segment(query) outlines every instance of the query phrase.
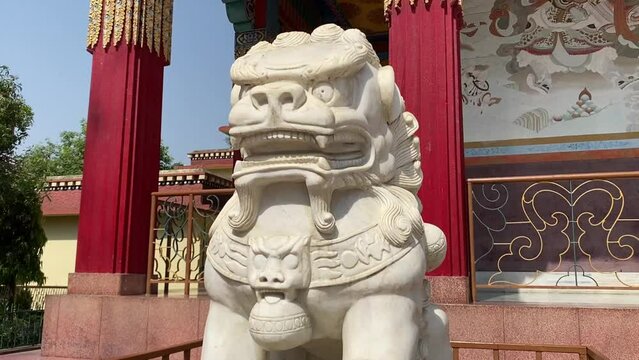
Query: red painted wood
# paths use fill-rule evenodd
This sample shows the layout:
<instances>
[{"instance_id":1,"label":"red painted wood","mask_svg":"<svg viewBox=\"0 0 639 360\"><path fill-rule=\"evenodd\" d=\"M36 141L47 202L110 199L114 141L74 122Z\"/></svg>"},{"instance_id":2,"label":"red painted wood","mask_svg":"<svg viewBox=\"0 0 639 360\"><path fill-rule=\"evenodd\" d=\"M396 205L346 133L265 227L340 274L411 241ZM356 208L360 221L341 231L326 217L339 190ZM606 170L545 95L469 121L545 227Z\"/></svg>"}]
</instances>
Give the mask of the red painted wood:
<instances>
[{"instance_id":1,"label":"red painted wood","mask_svg":"<svg viewBox=\"0 0 639 360\"><path fill-rule=\"evenodd\" d=\"M88 116L87 133L78 236L78 244L76 260L76 272L108 273L146 273L148 230L151 192L157 191L158 182L163 78L164 61L146 48L122 45L103 49L100 42L94 51Z\"/></svg>"},{"instance_id":2,"label":"red painted wood","mask_svg":"<svg viewBox=\"0 0 639 360\"><path fill-rule=\"evenodd\" d=\"M266 27L267 17L267 0L255 0L254 4L255 10L255 17L254 28L258 29Z\"/></svg>"},{"instance_id":3,"label":"red painted wood","mask_svg":"<svg viewBox=\"0 0 639 360\"><path fill-rule=\"evenodd\" d=\"M416 116L420 124L418 135L420 139L424 180L419 195L423 208L422 215L425 221L435 224L443 230L448 240L448 252L444 263L430 275L468 276L468 259L466 199L464 180L463 139L460 92L459 26L461 22L459 9L451 6L449 1L434 1L426 6L420 1L414 8L405 3L401 9L392 11L389 39L389 50L390 64L394 67L396 79L406 103L407 109Z\"/></svg>"}]
</instances>

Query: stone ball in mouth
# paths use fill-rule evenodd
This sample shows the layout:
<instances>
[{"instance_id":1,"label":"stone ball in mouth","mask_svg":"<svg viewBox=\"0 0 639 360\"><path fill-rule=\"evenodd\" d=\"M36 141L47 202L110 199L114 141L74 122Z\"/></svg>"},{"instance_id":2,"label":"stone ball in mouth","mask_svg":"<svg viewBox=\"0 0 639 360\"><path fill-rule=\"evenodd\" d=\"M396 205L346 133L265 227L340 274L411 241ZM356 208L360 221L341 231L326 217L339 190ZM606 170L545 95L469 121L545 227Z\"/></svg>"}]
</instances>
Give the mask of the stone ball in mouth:
<instances>
[{"instance_id":1,"label":"stone ball in mouth","mask_svg":"<svg viewBox=\"0 0 639 360\"><path fill-rule=\"evenodd\" d=\"M287 300L284 292L272 291L261 293L259 299L251 311L249 318L249 332L257 344L270 351L281 351L291 349L302 345L311 339L312 331L311 320L305 309L299 303Z\"/></svg>"}]
</instances>

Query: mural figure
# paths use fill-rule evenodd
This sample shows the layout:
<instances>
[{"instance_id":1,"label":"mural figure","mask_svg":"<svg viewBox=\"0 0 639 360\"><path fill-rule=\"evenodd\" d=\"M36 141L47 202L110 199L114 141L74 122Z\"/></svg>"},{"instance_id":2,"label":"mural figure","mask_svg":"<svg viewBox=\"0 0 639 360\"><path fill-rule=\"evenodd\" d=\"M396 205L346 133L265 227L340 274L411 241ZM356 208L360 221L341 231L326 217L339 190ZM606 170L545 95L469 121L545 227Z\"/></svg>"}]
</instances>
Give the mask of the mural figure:
<instances>
[{"instance_id":1,"label":"mural figure","mask_svg":"<svg viewBox=\"0 0 639 360\"><path fill-rule=\"evenodd\" d=\"M417 119L406 111L390 66L383 67L363 32L330 24L316 28L311 34L300 32L281 33L272 43L260 42L234 63L230 73L234 83L229 120L232 145L243 153L243 160L236 164L233 175L236 192L218 216L210 231L211 238L205 272L205 283L211 302L205 331L202 358L219 360L268 360L283 359L314 360L426 360L451 360L452 356L445 313L430 302L423 274L442 263L446 250L446 239L439 228L422 222L417 194L422 182Z\"/></svg>"},{"instance_id":2,"label":"mural figure","mask_svg":"<svg viewBox=\"0 0 639 360\"><path fill-rule=\"evenodd\" d=\"M462 69L462 101L464 105L472 105L482 108L492 106L499 103L502 99L498 97L493 97L490 91L490 85L487 79L488 77L488 65L475 65Z\"/></svg>"},{"instance_id":3,"label":"mural figure","mask_svg":"<svg viewBox=\"0 0 639 360\"><path fill-rule=\"evenodd\" d=\"M628 55L637 53L639 37L636 32L636 28L639 23L639 0L625 1L619 0L496 0L490 15L490 31L494 36L505 37L517 36L518 42L504 45L498 51L498 55L514 57L509 70L514 72L521 68L529 68L533 71L527 76L526 82L530 88L544 94L550 92L552 85L552 75L557 73L590 71L611 79L609 74L616 70L614 62L621 53Z\"/></svg>"}]
</instances>

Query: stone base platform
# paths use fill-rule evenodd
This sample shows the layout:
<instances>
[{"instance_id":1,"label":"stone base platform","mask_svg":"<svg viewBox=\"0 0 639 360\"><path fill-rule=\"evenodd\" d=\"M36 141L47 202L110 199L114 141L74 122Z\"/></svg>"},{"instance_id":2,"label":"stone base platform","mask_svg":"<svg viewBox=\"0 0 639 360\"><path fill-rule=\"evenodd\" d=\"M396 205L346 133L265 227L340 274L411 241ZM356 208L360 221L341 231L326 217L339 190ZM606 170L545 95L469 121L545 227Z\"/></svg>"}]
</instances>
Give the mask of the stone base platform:
<instances>
[{"instance_id":1,"label":"stone base platform","mask_svg":"<svg viewBox=\"0 0 639 360\"><path fill-rule=\"evenodd\" d=\"M114 357L154 350L202 338L209 304L208 297L190 298L162 298L147 296L71 295L47 296L41 356L50 359L62 358L89 359ZM449 316L451 340L455 341L499 343L585 345L597 350L612 360L624 360L639 359L639 307L619 307L599 305L595 308L574 305L548 306L525 304L468 304L467 277L431 277L432 298L443 307ZM492 351L464 350L460 352L461 360L493 360ZM532 360L536 357L531 353L504 352L501 356L502 360ZM543 360L577 360L577 356L545 354ZM193 359L199 359L199 349L193 353Z\"/></svg>"},{"instance_id":2,"label":"stone base platform","mask_svg":"<svg viewBox=\"0 0 639 360\"><path fill-rule=\"evenodd\" d=\"M41 353L43 357L63 358L100 359L109 358L154 350L202 338L210 300L206 297L196 298L164 298L140 296L60 295L58 296L47 296ZM193 353L195 359L199 359L199 350Z\"/></svg>"},{"instance_id":3,"label":"stone base platform","mask_svg":"<svg viewBox=\"0 0 639 360\"><path fill-rule=\"evenodd\" d=\"M580 345L589 347L598 351L610 360L624 360L639 359L639 307L633 308L592 307L521 305L497 304L489 305L448 304L442 306L449 316L451 341L527 344ZM478 350L460 350L460 360L493 360L492 351ZM503 352L499 358L503 360L535 360L535 353ZM543 360L578 360L578 355L544 354Z\"/></svg>"}]
</instances>

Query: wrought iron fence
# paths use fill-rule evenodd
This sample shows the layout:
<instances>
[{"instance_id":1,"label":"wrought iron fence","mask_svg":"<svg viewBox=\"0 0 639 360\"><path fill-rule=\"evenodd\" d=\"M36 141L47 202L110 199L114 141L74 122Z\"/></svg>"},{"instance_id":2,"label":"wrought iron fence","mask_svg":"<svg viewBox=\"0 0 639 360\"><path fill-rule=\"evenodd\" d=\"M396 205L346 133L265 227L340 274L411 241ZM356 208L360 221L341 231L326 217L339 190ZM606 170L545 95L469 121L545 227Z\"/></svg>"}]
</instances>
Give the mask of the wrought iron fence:
<instances>
[{"instance_id":1,"label":"wrought iron fence","mask_svg":"<svg viewBox=\"0 0 639 360\"><path fill-rule=\"evenodd\" d=\"M551 289L595 289L606 290L639 289L639 172L619 172L615 173L604 173L472 179L468 180L470 231L471 275L473 299L477 300L477 289L520 289L524 288Z\"/></svg>"},{"instance_id":2,"label":"wrought iron fence","mask_svg":"<svg viewBox=\"0 0 639 360\"><path fill-rule=\"evenodd\" d=\"M63 286L21 286L20 289L26 290L30 293L31 297L31 310L44 310L45 306L45 300L47 295L63 295L67 293L67 287Z\"/></svg>"},{"instance_id":3,"label":"wrought iron fence","mask_svg":"<svg viewBox=\"0 0 639 360\"><path fill-rule=\"evenodd\" d=\"M41 337L46 295L60 295L66 293L66 287L52 286L21 286L17 287L17 294L16 299L8 299L9 295L9 290L0 286L0 354L3 350L20 347L37 346L41 341Z\"/></svg>"},{"instance_id":4,"label":"wrought iron fence","mask_svg":"<svg viewBox=\"0 0 639 360\"><path fill-rule=\"evenodd\" d=\"M12 310L6 309L0 311L0 350L20 347L40 345L41 340L41 336L44 313L44 310Z\"/></svg>"},{"instance_id":5,"label":"wrought iron fence","mask_svg":"<svg viewBox=\"0 0 639 360\"><path fill-rule=\"evenodd\" d=\"M151 221L148 260L149 265L147 273L147 294L158 294L158 287L162 287L163 296L169 295L172 285L182 286L184 295L190 295L193 286L200 287L203 282L204 266L206 259L206 251L209 239L208 230L222 207L233 193L235 189L211 189L205 190L170 192L157 192L152 194Z\"/></svg>"}]
</instances>

